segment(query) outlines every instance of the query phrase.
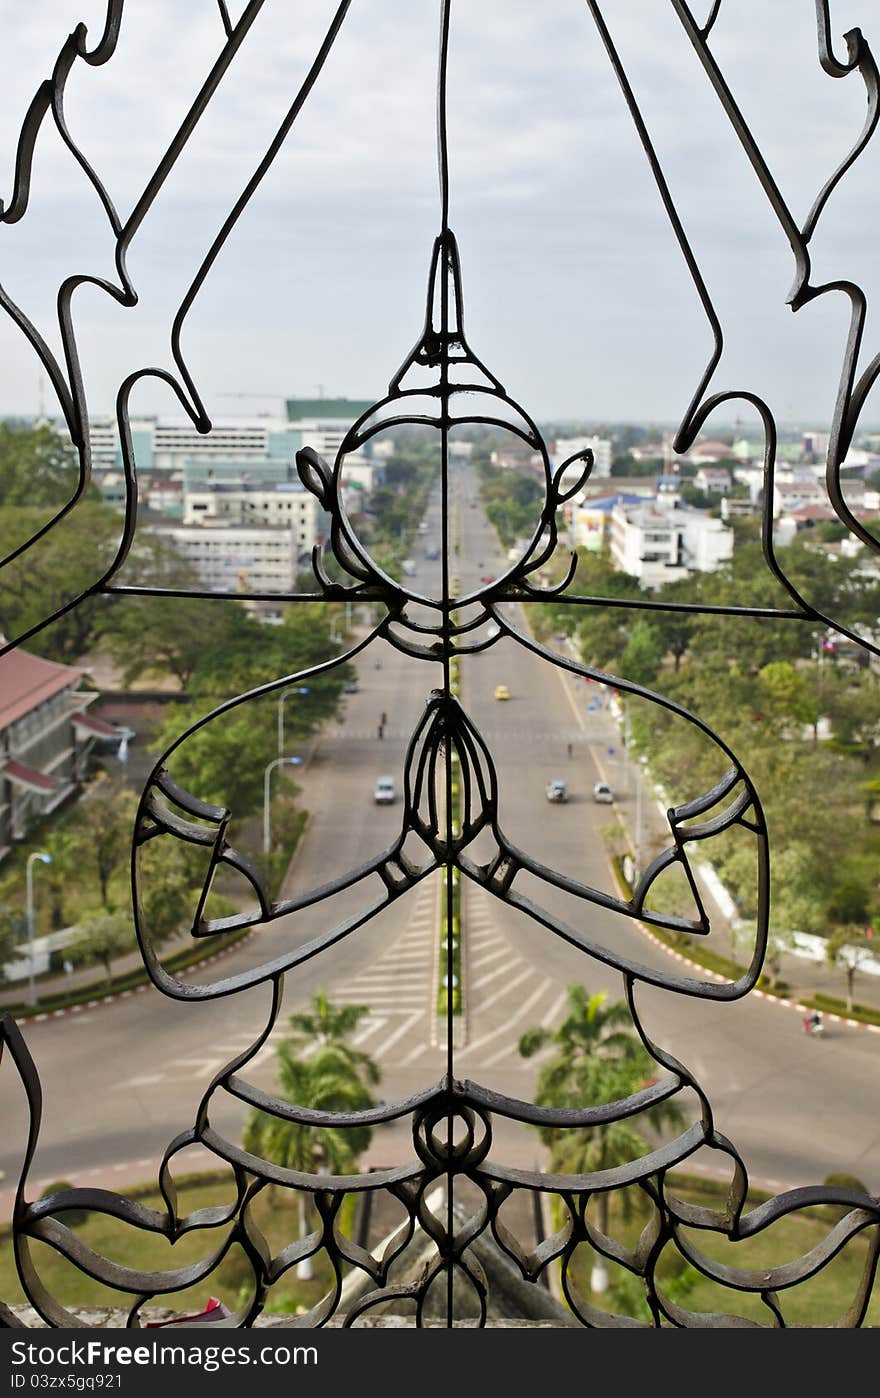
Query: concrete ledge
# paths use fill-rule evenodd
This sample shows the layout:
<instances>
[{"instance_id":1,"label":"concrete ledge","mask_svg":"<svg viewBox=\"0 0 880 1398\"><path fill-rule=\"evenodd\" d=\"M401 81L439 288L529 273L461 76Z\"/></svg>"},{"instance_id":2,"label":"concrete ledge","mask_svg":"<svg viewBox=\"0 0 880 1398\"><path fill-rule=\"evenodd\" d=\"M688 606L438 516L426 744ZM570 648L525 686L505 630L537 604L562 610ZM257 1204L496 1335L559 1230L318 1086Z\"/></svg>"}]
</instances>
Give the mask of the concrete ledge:
<instances>
[{"instance_id":1,"label":"concrete ledge","mask_svg":"<svg viewBox=\"0 0 880 1398\"><path fill-rule=\"evenodd\" d=\"M111 1308L79 1308L73 1312L85 1327L91 1329L125 1329L127 1311ZM20 1305L5 1307L0 1304L0 1324L7 1318L15 1328L49 1329L31 1307ZM357 1329L381 1329L416 1328L413 1319L398 1315L372 1316L368 1314L357 1321ZM490 1319L485 1328L524 1329L551 1329L560 1328L553 1321L544 1321ZM267 1315L259 1316L253 1328L266 1329L303 1329L294 1315ZM164 1308L148 1308L142 1312L145 1319L153 1321L172 1319L178 1313ZM445 1321L432 1319L425 1321L423 1328L447 1329ZM343 1317L335 1317L323 1328L330 1329L342 1328ZM455 1321L454 1328L478 1328L475 1321ZM213 1331L219 1329L215 1323L200 1328Z\"/></svg>"}]
</instances>

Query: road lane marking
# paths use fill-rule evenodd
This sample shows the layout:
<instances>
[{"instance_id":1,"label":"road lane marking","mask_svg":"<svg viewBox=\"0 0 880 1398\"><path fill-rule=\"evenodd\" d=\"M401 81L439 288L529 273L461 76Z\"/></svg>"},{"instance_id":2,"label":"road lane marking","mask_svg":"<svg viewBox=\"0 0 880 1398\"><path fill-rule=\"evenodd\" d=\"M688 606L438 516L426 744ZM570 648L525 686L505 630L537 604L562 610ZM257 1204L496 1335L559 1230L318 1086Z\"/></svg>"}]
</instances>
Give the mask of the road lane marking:
<instances>
[{"instance_id":1,"label":"road lane marking","mask_svg":"<svg viewBox=\"0 0 880 1398\"><path fill-rule=\"evenodd\" d=\"M500 977L508 973L515 967L523 964L522 958L516 956L512 961L503 965L492 972L482 977L471 982L471 989L476 990L481 990L487 985L495 981Z\"/></svg>"},{"instance_id":2,"label":"road lane marking","mask_svg":"<svg viewBox=\"0 0 880 1398\"><path fill-rule=\"evenodd\" d=\"M368 1016L367 1020L363 1026L351 1040L353 1046L357 1047L373 1034L379 1032L388 1022L387 1017L378 1017Z\"/></svg>"},{"instance_id":3,"label":"road lane marking","mask_svg":"<svg viewBox=\"0 0 880 1398\"><path fill-rule=\"evenodd\" d=\"M380 1059L385 1055L402 1036L412 1030L423 1013L419 1010L409 1016L401 1026L396 1030L384 1041L373 1048L373 1054Z\"/></svg>"},{"instance_id":4,"label":"road lane marking","mask_svg":"<svg viewBox=\"0 0 880 1398\"><path fill-rule=\"evenodd\" d=\"M489 1008L502 999L511 991L517 988L535 974L532 967L527 967L522 974L487 999L480 1001L476 1008L482 1012Z\"/></svg>"},{"instance_id":5,"label":"road lane marking","mask_svg":"<svg viewBox=\"0 0 880 1398\"><path fill-rule=\"evenodd\" d=\"M494 946L500 946L506 949L510 949L510 943L508 939L504 934L496 933L491 936L482 935L478 933L472 939L472 944L481 951Z\"/></svg>"},{"instance_id":6,"label":"road lane marking","mask_svg":"<svg viewBox=\"0 0 880 1398\"><path fill-rule=\"evenodd\" d=\"M470 962L471 970L476 969L496 961L501 957L508 955L509 950L506 946L485 955L475 958L471 958Z\"/></svg>"},{"instance_id":7,"label":"road lane marking","mask_svg":"<svg viewBox=\"0 0 880 1398\"><path fill-rule=\"evenodd\" d=\"M541 1021L541 1028L549 1028L565 1004L568 997L567 991L562 991Z\"/></svg>"},{"instance_id":8,"label":"road lane marking","mask_svg":"<svg viewBox=\"0 0 880 1398\"><path fill-rule=\"evenodd\" d=\"M196 1079L206 1077L214 1073L223 1066L226 1060L222 1058L195 1058L191 1059L180 1059L175 1061L174 1066L190 1070L183 1075L187 1079L192 1078Z\"/></svg>"},{"instance_id":9,"label":"road lane marking","mask_svg":"<svg viewBox=\"0 0 880 1398\"><path fill-rule=\"evenodd\" d=\"M417 970L397 974L390 968L383 971L377 970L357 977L354 982L350 982L342 989L351 989L360 986L369 986L375 983L382 985L422 982L426 977L428 968L423 967Z\"/></svg>"},{"instance_id":10,"label":"road lane marking","mask_svg":"<svg viewBox=\"0 0 880 1398\"><path fill-rule=\"evenodd\" d=\"M550 982L545 979L542 983L522 1005L517 1013L496 1029L473 1041L460 1051L459 1056L472 1053L486 1044L509 1032L511 1025L522 1019L545 992ZM502 1057L510 1056L510 1046L503 1051ZM488 1066L490 1062L496 1060L485 1060L484 1066ZM514 984L519 984L519 981L512 984L510 988L514 989Z\"/></svg>"}]
</instances>

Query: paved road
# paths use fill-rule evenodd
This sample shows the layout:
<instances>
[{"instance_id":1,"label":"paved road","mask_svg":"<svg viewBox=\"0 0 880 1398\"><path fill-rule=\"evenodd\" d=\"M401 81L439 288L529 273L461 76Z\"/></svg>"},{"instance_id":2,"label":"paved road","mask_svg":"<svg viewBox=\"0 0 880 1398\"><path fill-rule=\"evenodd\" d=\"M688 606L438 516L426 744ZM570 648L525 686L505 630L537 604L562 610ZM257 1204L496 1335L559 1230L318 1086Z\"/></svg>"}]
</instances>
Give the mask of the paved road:
<instances>
[{"instance_id":1,"label":"paved road","mask_svg":"<svg viewBox=\"0 0 880 1398\"><path fill-rule=\"evenodd\" d=\"M754 1178L775 1186L814 1183L833 1170L855 1171L874 1190L880 1188L880 1133L876 1128L878 1036L840 1027L825 1043L805 1040L796 1013L754 998L741 1005L711 1005L645 987L637 998L649 1034L684 1061L709 1093L720 1129L739 1147ZM198 1099L219 1067L250 1042L268 1012L268 992L261 987L213 1004L178 1005L149 992L115 1005L35 1026L28 1033L45 1089L44 1126L35 1177L83 1179L116 1165L118 1178L143 1177L173 1133L191 1124ZM607 715L587 713L588 686L573 683L507 640L463 665L463 697L467 709L497 753L502 826L512 839L556 867L608 892L615 892L600 832L610 813L588 797L597 776L618 777L609 764ZM312 821L288 876L287 890L317 886L386 846L399 822L399 806L375 807L371 798L374 779L385 772L400 776L406 744L438 669L408 660L383 645L360 662L360 691L349 698L344 722L326 734L302 780ZM555 1025L563 1012L566 985L576 980L621 998L622 978L484 892L465 885L466 1033L456 1056L456 1072L523 1098L530 1096L536 1068L516 1053L517 1037L531 1024ZM332 996L369 1006L357 1039L384 1067L383 1093L390 1101L437 1079L446 1061L433 1024L436 883L428 880L332 951L289 976L285 1007L300 1005L319 984ZM218 975L269 959L354 910L364 895L361 889L263 929L216 967ZM626 919L595 908L573 914L565 894L535 890L549 909L589 927L590 936L647 965L673 971L677 965ZM496 575L504 566L479 509L470 509L465 485L458 564L465 587L483 570ZM0 1072L0 1112L11 1127L0 1144L0 1167L13 1179L24 1122L10 1074ZM523 1129L498 1127L498 1154L512 1163L531 1165L537 1156L535 1138ZM380 1165L411 1151L403 1126L376 1132L370 1158ZM436 499L418 550L417 583L432 591L439 567L423 560L424 545L440 541ZM212 1105L212 1123L235 1136L243 1119L239 1105L226 1098ZM544 785L558 775L569 781L573 800L558 808L544 802ZM273 1084L272 1040L247 1075L262 1087ZM507 704L492 698L498 680L510 686ZM375 732L383 710L389 717L381 744ZM632 795L621 803L631 824L634 816Z\"/></svg>"}]
</instances>

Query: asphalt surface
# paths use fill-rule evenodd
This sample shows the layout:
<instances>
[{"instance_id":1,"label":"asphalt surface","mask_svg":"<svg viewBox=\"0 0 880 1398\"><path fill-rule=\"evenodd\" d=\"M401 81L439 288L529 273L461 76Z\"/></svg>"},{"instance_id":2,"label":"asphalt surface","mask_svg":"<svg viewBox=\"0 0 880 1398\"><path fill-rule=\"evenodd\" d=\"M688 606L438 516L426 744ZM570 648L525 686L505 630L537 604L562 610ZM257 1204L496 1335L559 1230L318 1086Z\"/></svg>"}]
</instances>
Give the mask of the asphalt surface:
<instances>
[{"instance_id":1,"label":"asphalt surface","mask_svg":"<svg viewBox=\"0 0 880 1398\"><path fill-rule=\"evenodd\" d=\"M123 1001L31 1026L25 1031L44 1086L43 1121L32 1179L118 1184L149 1177L170 1138L192 1124L200 1099L220 1068L255 1039L270 1009L265 985L214 1002L176 1003L151 990ZM754 1181L776 1189L821 1181L834 1170L855 1173L870 1190L880 1190L880 1138L876 1112L879 1036L839 1025L822 1042L805 1039L797 1011L753 997L736 1004L711 1003L647 986L639 989L636 1001L648 1036L687 1065L712 1103L715 1125L739 1150ZM463 704L496 756L501 826L508 838L550 866L612 896L616 893L602 835L611 811L590 799L595 780L608 779L618 794L617 808L632 831L636 816L635 773L626 774L606 692L565 675L506 638L462 666ZM319 887L381 851L399 830L401 805L376 806L371 798L377 776L402 777L406 746L441 667L406 658L377 642L359 660L359 691L347 697L344 721L327 729L297 780L312 818L285 881L285 893ZM464 1015L453 1057L454 1073L524 1100L533 1092L537 1063L520 1059L516 1042L530 1024L557 1025L564 1012L566 986L576 981L622 999L621 974L464 881ZM321 985L335 999L369 1007L355 1038L383 1069L381 1095L390 1102L435 1082L448 1064L444 1025L435 1023L437 878L425 880L396 904L287 976L285 1011L298 1007ZM376 877L328 902L278 920L194 979L230 975L301 945L382 894ZM529 879L521 890L609 951L671 976L692 975L627 919ZM452 563L465 589L506 566L475 499L475 486L462 477L456 482L459 549ZM14 1181L26 1126L23 1095L8 1062L0 1072L0 1168ZM496 1118L494 1155L507 1163L529 1168L540 1158L535 1134ZM440 541L439 500L432 500L416 549L416 588L437 589L440 564L427 561L424 549ZM367 1163L381 1165L412 1157L405 1123L375 1131ZM240 1104L220 1092L210 1101L211 1124L236 1140L245 1114ZM273 1044L284 1034L283 1014L269 1043L242 1075L267 1090L274 1084ZM543 797L548 780L561 777L570 785L571 801L555 807ZM641 802L645 847L655 838L659 818L646 793ZM693 1163L711 1173L730 1175L720 1153L703 1151ZM181 1162L188 1169L217 1163L198 1150ZM493 698L497 683L508 685L510 700ZM522 609L511 609L510 623L523 627Z\"/></svg>"}]
</instances>

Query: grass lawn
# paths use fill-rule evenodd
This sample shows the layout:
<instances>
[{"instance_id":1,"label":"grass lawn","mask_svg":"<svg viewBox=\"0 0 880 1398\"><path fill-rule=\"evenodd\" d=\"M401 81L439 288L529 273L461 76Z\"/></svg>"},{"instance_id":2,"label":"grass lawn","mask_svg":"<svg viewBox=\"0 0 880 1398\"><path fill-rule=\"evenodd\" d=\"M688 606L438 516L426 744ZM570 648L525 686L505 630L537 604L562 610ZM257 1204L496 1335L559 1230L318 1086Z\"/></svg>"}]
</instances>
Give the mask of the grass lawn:
<instances>
[{"instance_id":1,"label":"grass lawn","mask_svg":"<svg viewBox=\"0 0 880 1398\"><path fill-rule=\"evenodd\" d=\"M818 1209L787 1215L750 1240L733 1242L715 1233L690 1228L684 1235L688 1244L708 1258L734 1269L760 1271L795 1262L824 1241L833 1225L830 1210ZM851 1306L860 1285L873 1231L869 1228L850 1240L843 1250L812 1279L776 1293L787 1326L833 1327ZM697 1313L735 1315L772 1328L775 1318L758 1294L742 1292L706 1279L695 1269L687 1267L674 1245L667 1245L657 1269L659 1290L675 1278L670 1294L677 1304ZM609 1290L603 1294L592 1293L589 1282L595 1253L586 1245L578 1247L570 1272L577 1295L588 1303L611 1311L622 1311L647 1319L650 1312L640 1299L641 1283L627 1275L626 1269L608 1262ZM709 1183L704 1187L691 1179L677 1188L678 1198L719 1211L723 1206L723 1194ZM648 1214L624 1222L620 1209L612 1210L610 1235L626 1246L634 1247ZM864 1326L880 1326L880 1287L875 1283ZM614 1292L622 1283L623 1295Z\"/></svg>"},{"instance_id":2,"label":"grass lawn","mask_svg":"<svg viewBox=\"0 0 880 1398\"><path fill-rule=\"evenodd\" d=\"M740 1269L764 1269L792 1262L823 1241L832 1222L814 1209L784 1218L755 1239L735 1244L713 1234L691 1230L688 1238L710 1258ZM869 1231L857 1236L815 1279L778 1294L787 1325L823 1328L837 1323L855 1296L868 1252ZM226 1233L224 1228L189 1234L173 1247L157 1235L135 1231L118 1222L93 1214L75 1230L81 1239L115 1261L148 1270L167 1268L202 1259ZM671 1282L678 1304L696 1312L737 1315L771 1327L774 1318L760 1298L720 1286L689 1270L683 1278L681 1259L670 1247L657 1268L661 1287ZM44 1244L32 1246L35 1262L49 1289L64 1305L127 1305L129 1298L85 1278ZM202 1308L212 1294L235 1309L250 1292L250 1271L244 1254L236 1247L210 1277L190 1290L157 1298L157 1303L182 1310ZM640 1284L615 1264L609 1264L610 1289L601 1295L589 1292L593 1251L582 1244L573 1258L570 1275L579 1296L601 1309L649 1318L647 1309L639 1298ZM298 1235L298 1207L283 1191L265 1191L254 1207L254 1215L274 1254ZM318 1257L313 1281L297 1279L295 1267L276 1284L266 1310L287 1313L312 1307L328 1289L332 1274L325 1259ZM229 1197L224 1180L181 1185L181 1212L225 1202ZM23 1302L8 1235L0 1238L0 1298L8 1302ZM627 1246L634 1246L647 1216L625 1219L616 1199L611 1213L610 1234ZM711 1208L720 1209L724 1199L718 1188L689 1180L679 1185L679 1197ZM351 1197L343 1208L342 1231L350 1238L354 1232L355 1201ZM865 1325L880 1326L880 1290L875 1286ZM161 1208L157 1194L142 1194L142 1201L150 1207Z\"/></svg>"},{"instance_id":3,"label":"grass lawn","mask_svg":"<svg viewBox=\"0 0 880 1398\"><path fill-rule=\"evenodd\" d=\"M89 1246L115 1262L145 1270L176 1268L205 1258L229 1232L229 1226L192 1232L172 1246L160 1235L139 1230L94 1213L76 1227L76 1235ZM84 1276L45 1243L31 1243L32 1258L48 1290L65 1306L130 1306L132 1298L126 1293L106 1287ZM157 1297L155 1304L182 1310L200 1310L213 1295L235 1310L252 1292L251 1270L244 1252L236 1244L213 1274L190 1289ZM284 1191L268 1190L253 1204L253 1216L275 1254L299 1235L298 1207ZM325 1257L315 1258L315 1277L310 1281L297 1279L295 1266L274 1285L269 1311L287 1313L309 1309L327 1292L333 1276ZM235 1195L223 1179L189 1186L178 1184L180 1214L227 1202ZM9 1232L0 1237L0 1298L9 1304L27 1302L18 1280ZM351 1196L343 1206L341 1227L346 1236L352 1236L355 1200ZM163 1209L159 1194L137 1192L139 1201L149 1208Z\"/></svg>"}]
</instances>

